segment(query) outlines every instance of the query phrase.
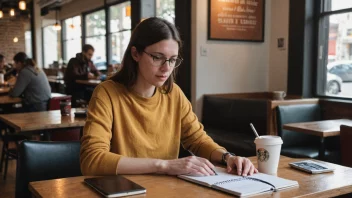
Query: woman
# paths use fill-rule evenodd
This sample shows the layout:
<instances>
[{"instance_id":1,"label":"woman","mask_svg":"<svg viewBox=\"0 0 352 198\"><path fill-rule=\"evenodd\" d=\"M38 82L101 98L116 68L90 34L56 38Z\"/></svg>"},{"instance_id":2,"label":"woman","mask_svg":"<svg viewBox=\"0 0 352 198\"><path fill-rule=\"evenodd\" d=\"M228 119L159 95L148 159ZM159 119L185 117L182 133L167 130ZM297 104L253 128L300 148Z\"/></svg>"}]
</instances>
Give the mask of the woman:
<instances>
[{"instance_id":1,"label":"woman","mask_svg":"<svg viewBox=\"0 0 352 198\"><path fill-rule=\"evenodd\" d=\"M213 165L210 161L218 163L227 161L227 170L230 171L237 167L237 174L244 175L250 175L258 171L248 159L232 155L218 145L206 134L193 111L191 105L178 86L173 83L175 73L174 69L181 64L182 60L179 56L182 45L179 34L174 25L162 19L156 18L149 18L140 23L133 32L122 62L122 70L110 79L96 87L90 102L87 120L81 140L81 170L84 175L105 175L130 174L159 173L173 175L187 174L192 175L213 175ZM180 145L181 144L199 157L193 156L177 159Z\"/></svg>"},{"instance_id":2,"label":"woman","mask_svg":"<svg viewBox=\"0 0 352 198\"><path fill-rule=\"evenodd\" d=\"M5 59L5 58L1 53L0 56L0 73L4 74L4 79L5 81L9 81L10 79L14 79L15 75L16 77L16 73L15 69L10 66L6 64Z\"/></svg>"},{"instance_id":3,"label":"woman","mask_svg":"<svg viewBox=\"0 0 352 198\"><path fill-rule=\"evenodd\" d=\"M48 102L51 96L51 89L47 78L44 72L38 68L33 60L27 57L27 55L23 52L19 52L13 58L18 75L16 82L14 86L10 92L10 96L16 97L23 96L24 100L23 105L26 112L46 111L48 107Z\"/></svg>"}]
</instances>

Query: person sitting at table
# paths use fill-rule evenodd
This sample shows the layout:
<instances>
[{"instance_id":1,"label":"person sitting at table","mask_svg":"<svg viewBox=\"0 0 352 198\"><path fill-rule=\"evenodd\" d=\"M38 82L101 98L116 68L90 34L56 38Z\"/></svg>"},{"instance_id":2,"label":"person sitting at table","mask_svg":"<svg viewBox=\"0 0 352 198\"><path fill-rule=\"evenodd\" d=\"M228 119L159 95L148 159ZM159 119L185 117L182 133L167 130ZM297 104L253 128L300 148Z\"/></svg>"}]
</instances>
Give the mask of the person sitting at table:
<instances>
[{"instance_id":1,"label":"person sitting at table","mask_svg":"<svg viewBox=\"0 0 352 198\"><path fill-rule=\"evenodd\" d=\"M48 107L48 102L51 96L51 89L47 78L44 72L36 65L35 61L27 57L27 56L24 52L20 52L15 55L13 59L15 64L15 67L18 73L17 79L14 87L10 90L9 95L13 97L17 97L21 96L24 98L23 105L25 111L27 112L46 111Z\"/></svg>"},{"instance_id":2,"label":"person sitting at table","mask_svg":"<svg viewBox=\"0 0 352 198\"><path fill-rule=\"evenodd\" d=\"M95 89L89 104L87 119L81 141L81 149L80 156L81 170L84 175L103 175L156 173L172 175L188 174L193 175L214 175L212 162L227 164L227 171L237 170L234 173L245 176L258 172L249 159L232 154L217 144L207 135L192 109L191 103L187 99L178 85L174 83L175 70L182 62L180 55L182 44L179 33L174 25L163 19L153 17L142 21L133 32L128 46L123 58L121 71L106 81L98 85ZM196 155L178 159L178 155L181 144Z\"/></svg>"},{"instance_id":3,"label":"person sitting at table","mask_svg":"<svg viewBox=\"0 0 352 198\"><path fill-rule=\"evenodd\" d=\"M1 53L0 55L0 73L4 74L4 80L7 81L15 77L16 76L16 72L15 68L12 67L7 64L6 65L5 58Z\"/></svg>"},{"instance_id":4,"label":"person sitting at table","mask_svg":"<svg viewBox=\"0 0 352 198\"><path fill-rule=\"evenodd\" d=\"M76 54L76 57L71 58L68 63L64 76L64 80L66 87L66 94L72 96L72 107L76 107L77 100L82 99L86 99L84 100L90 99L86 95L86 90L85 86L80 84L76 83L76 80L81 80L96 79L102 74L97 69L91 60L94 53L94 47L86 43L82 48L82 52Z\"/></svg>"}]
</instances>

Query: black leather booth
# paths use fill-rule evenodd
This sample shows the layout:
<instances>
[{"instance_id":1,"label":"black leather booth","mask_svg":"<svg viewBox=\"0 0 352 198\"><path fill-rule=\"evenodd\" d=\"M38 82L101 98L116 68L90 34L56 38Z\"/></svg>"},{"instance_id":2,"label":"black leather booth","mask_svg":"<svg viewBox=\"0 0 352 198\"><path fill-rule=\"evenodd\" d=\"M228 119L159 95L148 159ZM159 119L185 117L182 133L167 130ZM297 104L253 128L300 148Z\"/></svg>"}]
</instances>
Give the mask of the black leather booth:
<instances>
[{"instance_id":1,"label":"black leather booth","mask_svg":"<svg viewBox=\"0 0 352 198\"><path fill-rule=\"evenodd\" d=\"M250 99L228 98L210 95L205 95L204 98L203 103L202 122L208 135L212 137L216 143L224 147L229 151L241 156L254 156L256 155L254 142L255 136L249 125L251 122L255 126L259 134L263 135L266 134L267 124L267 100L263 99Z\"/></svg>"},{"instance_id":2,"label":"black leather booth","mask_svg":"<svg viewBox=\"0 0 352 198\"><path fill-rule=\"evenodd\" d=\"M17 161L16 184L16 198L31 197L31 193L28 189L29 182L61 178L69 177L78 176L82 175L80 169L80 142L47 142L27 141L23 141L20 145L18 161Z\"/></svg>"},{"instance_id":3,"label":"black leather booth","mask_svg":"<svg viewBox=\"0 0 352 198\"><path fill-rule=\"evenodd\" d=\"M281 154L289 157L298 158L311 158L318 159L319 151L320 137L293 131L290 131L282 129L282 125L289 123L293 123L315 121L321 120L321 109L319 104L294 104L296 105L277 106L277 124L278 134L282 137L283 141L282 149L281 150ZM335 138L331 138L326 141L326 150L325 155L327 160L335 163L339 162L338 149L328 149L335 147L330 145L336 143Z\"/></svg>"}]
</instances>

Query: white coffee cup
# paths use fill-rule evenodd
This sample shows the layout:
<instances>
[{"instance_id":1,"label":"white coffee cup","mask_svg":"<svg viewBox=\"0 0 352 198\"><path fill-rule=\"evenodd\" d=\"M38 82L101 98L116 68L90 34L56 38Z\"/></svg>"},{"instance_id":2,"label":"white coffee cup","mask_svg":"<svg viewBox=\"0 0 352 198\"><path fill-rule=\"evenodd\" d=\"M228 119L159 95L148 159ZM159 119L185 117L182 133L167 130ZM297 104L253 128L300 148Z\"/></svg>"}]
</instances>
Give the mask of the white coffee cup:
<instances>
[{"instance_id":1,"label":"white coffee cup","mask_svg":"<svg viewBox=\"0 0 352 198\"><path fill-rule=\"evenodd\" d=\"M284 91L273 91L272 94L272 99L275 100L284 100L284 99L286 96L286 92Z\"/></svg>"},{"instance_id":2,"label":"white coffee cup","mask_svg":"<svg viewBox=\"0 0 352 198\"><path fill-rule=\"evenodd\" d=\"M0 73L0 84L4 84L4 74L2 73Z\"/></svg>"},{"instance_id":3,"label":"white coffee cup","mask_svg":"<svg viewBox=\"0 0 352 198\"><path fill-rule=\"evenodd\" d=\"M263 136L257 137L254 142L256 145L257 160L259 172L274 175L277 173L278 166L280 157L281 147L283 143L282 139L278 136L265 135Z\"/></svg>"}]
</instances>

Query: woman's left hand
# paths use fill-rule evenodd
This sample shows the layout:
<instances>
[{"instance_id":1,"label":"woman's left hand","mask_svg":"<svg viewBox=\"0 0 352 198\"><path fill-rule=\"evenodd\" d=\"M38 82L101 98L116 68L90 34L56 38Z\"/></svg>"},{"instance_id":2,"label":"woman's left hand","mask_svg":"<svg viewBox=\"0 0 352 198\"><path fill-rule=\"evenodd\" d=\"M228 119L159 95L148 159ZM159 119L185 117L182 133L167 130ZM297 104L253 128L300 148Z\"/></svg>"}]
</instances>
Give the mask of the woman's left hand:
<instances>
[{"instance_id":1,"label":"woman's left hand","mask_svg":"<svg viewBox=\"0 0 352 198\"><path fill-rule=\"evenodd\" d=\"M245 176L250 175L251 175L254 173L258 173L258 171L254 166L250 160L244 157L236 156L229 156L227 160L227 172L229 172L233 171L239 175Z\"/></svg>"}]
</instances>

